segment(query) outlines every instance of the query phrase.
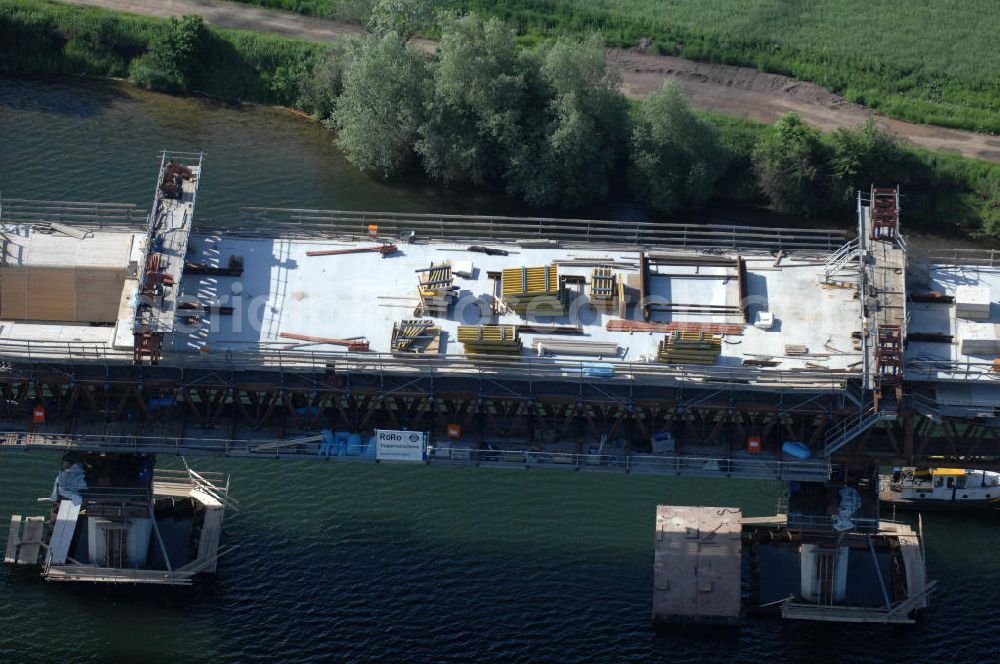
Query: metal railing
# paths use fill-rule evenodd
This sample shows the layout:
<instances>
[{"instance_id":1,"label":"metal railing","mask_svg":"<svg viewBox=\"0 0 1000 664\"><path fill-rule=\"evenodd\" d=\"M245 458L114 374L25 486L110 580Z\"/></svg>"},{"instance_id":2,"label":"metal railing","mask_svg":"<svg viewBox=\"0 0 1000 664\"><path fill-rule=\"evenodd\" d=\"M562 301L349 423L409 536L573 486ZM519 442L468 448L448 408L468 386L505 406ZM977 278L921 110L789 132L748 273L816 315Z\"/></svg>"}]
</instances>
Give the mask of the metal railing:
<instances>
[{"instance_id":1,"label":"metal railing","mask_svg":"<svg viewBox=\"0 0 1000 664\"><path fill-rule=\"evenodd\" d=\"M304 350L276 350L262 347L249 350L214 352L166 352L158 366L183 369L240 371L339 372L382 375L393 374L432 376L498 377L528 381L549 380L606 383L634 382L648 384L696 383L703 385L729 385L739 389L787 389L839 392L849 379L859 377L857 372L818 369L778 370L766 368L571 360L528 357L505 359L492 356L421 357L403 358L388 353ZM115 349L105 344L88 342L54 342L2 340L0 344L0 358L12 363L71 365L86 364L119 365L132 364L132 351Z\"/></svg>"},{"instance_id":2,"label":"metal railing","mask_svg":"<svg viewBox=\"0 0 1000 664\"><path fill-rule=\"evenodd\" d=\"M481 449L470 447L428 446L425 463L429 465L453 465L498 468L545 469L567 469L583 471L732 478L814 481L826 481L831 477L832 467L827 460L801 461L736 457L664 456L637 454L572 453L511 449ZM214 438L174 438L158 436L129 436L74 434L36 434L24 432L0 432L0 437L16 438L18 443L7 445L14 448L103 451L273 459L277 458L371 463L377 461L374 455L333 456L320 454L320 446L314 438L302 439L233 440Z\"/></svg>"},{"instance_id":3,"label":"metal railing","mask_svg":"<svg viewBox=\"0 0 1000 664\"><path fill-rule=\"evenodd\" d=\"M836 516L824 516L794 512L786 513L787 519L787 524L790 529L824 530L833 530L833 526ZM875 532L879 530L879 519L867 517L851 517L850 521L854 524L852 532L862 531Z\"/></svg>"},{"instance_id":4,"label":"metal railing","mask_svg":"<svg viewBox=\"0 0 1000 664\"><path fill-rule=\"evenodd\" d=\"M945 249L935 248L921 250L921 258L929 262L944 265L963 265L989 267L1000 267L1000 249L953 248Z\"/></svg>"},{"instance_id":5,"label":"metal railing","mask_svg":"<svg viewBox=\"0 0 1000 664\"><path fill-rule=\"evenodd\" d=\"M839 272L852 260L857 259L860 255L861 247L859 238L854 238L845 244L839 249L828 257L825 262L824 269L825 279L829 280L833 275Z\"/></svg>"},{"instance_id":6,"label":"metal railing","mask_svg":"<svg viewBox=\"0 0 1000 664\"><path fill-rule=\"evenodd\" d=\"M716 224L693 224L524 217L426 214L281 208L245 208L236 222L212 225L212 230L234 234L303 237L313 238L326 235L369 236L369 225L376 225L380 236L400 236L402 232L414 231L417 239L441 239L451 241L487 241L548 240L600 244L685 248L780 249L829 253L843 245L847 238L845 231L799 228L770 228Z\"/></svg>"},{"instance_id":7,"label":"metal railing","mask_svg":"<svg viewBox=\"0 0 1000 664\"><path fill-rule=\"evenodd\" d=\"M875 405L870 405L868 408L851 417L838 422L827 434L824 441L824 456L828 458L839 449L883 419L883 413L875 411Z\"/></svg>"},{"instance_id":8,"label":"metal railing","mask_svg":"<svg viewBox=\"0 0 1000 664\"><path fill-rule=\"evenodd\" d=\"M54 201L11 198L0 198L0 223L10 225L26 224L24 225L58 223L86 229L137 230L141 228L147 216L146 212L133 204L68 201Z\"/></svg>"},{"instance_id":9,"label":"metal railing","mask_svg":"<svg viewBox=\"0 0 1000 664\"><path fill-rule=\"evenodd\" d=\"M907 361L905 367L905 378L909 381L973 381L977 380L990 381L1000 381L1000 372L997 372L993 363L989 361L960 360L932 360L917 359Z\"/></svg>"},{"instance_id":10,"label":"metal railing","mask_svg":"<svg viewBox=\"0 0 1000 664\"><path fill-rule=\"evenodd\" d=\"M451 463L465 464L472 463L480 467L569 468L584 471L686 476L815 481L825 481L831 477L831 465L825 462L792 462L780 460L689 456L677 456L585 454L516 450L478 450L469 448L429 449L427 462L432 464Z\"/></svg>"}]
</instances>

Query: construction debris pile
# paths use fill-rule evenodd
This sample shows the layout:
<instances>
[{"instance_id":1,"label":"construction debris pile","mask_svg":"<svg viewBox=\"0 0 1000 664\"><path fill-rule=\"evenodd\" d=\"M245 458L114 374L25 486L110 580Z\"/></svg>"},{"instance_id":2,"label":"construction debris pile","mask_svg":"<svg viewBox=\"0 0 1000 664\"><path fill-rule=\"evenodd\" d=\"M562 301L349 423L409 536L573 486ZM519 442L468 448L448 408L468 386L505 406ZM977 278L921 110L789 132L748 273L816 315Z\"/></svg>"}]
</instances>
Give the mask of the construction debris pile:
<instances>
[{"instance_id":1,"label":"construction debris pile","mask_svg":"<svg viewBox=\"0 0 1000 664\"><path fill-rule=\"evenodd\" d=\"M191 168L171 160L166 164L160 186L160 190L163 198L179 200L182 196L183 188L183 180L192 180L193 174Z\"/></svg>"},{"instance_id":2,"label":"construction debris pile","mask_svg":"<svg viewBox=\"0 0 1000 664\"><path fill-rule=\"evenodd\" d=\"M406 319L394 324L391 339L392 353L397 354L409 354L436 353L440 351L440 342L441 328L437 326L430 320L418 319Z\"/></svg>"},{"instance_id":3,"label":"construction debris pile","mask_svg":"<svg viewBox=\"0 0 1000 664\"><path fill-rule=\"evenodd\" d=\"M418 271L418 294L420 302L419 310L422 315L447 315L449 308L457 296L457 290L454 286L454 278L451 263L432 264L428 268L424 268Z\"/></svg>"}]
</instances>

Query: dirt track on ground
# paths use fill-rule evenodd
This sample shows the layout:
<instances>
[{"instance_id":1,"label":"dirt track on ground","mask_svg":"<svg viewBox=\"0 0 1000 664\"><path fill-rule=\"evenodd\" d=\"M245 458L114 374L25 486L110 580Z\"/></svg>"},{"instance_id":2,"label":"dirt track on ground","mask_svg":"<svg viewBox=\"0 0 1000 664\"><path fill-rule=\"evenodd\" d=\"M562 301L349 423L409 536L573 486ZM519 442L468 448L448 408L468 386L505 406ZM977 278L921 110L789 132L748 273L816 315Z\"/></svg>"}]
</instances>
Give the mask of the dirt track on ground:
<instances>
[{"instance_id":1,"label":"dirt track on ground","mask_svg":"<svg viewBox=\"0 0 1000 664\"><path fill-rule=\"evenodd\" d=\"M874 116L879 124L911 142L924 147L1000 163L1000 137L928 125L915 124L887 117L843 98L817 85L748 68L700 63L669 56L652 55L634 50L608 49L608 65L621 72L623 93L632 98L644 98L670 80L678 81L694 106L710 111L745 117L771 123L784 113L795 112L810 124L825 130L857 125ZM316 41L331 41L359 32L359 26L218 0L63 0L76 4L162 17L186 14L200 14L207 23L221 27L251 30ZM418 41L418 46L428 51L433 49L433 42Z\"/></svg>"}]
</instances>

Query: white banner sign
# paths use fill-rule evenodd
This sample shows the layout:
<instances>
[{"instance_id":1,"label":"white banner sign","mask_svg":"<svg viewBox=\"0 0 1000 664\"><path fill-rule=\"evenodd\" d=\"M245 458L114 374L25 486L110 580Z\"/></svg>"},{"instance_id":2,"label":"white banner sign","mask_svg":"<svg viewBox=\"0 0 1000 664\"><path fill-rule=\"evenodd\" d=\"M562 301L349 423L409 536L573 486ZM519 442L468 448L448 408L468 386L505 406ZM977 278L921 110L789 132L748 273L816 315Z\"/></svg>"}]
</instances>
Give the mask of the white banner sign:
<instances>
[{"instance_id":1,"label":"white banner sign","mask_svg":"<svg viewBox=\"0 0 1000 664\"><path fill-rule=\"evenodd\" d=\"M384 430L376 430L376 459L382 461L411 462L424 462L425 454L428 436L426 432Z\"/></svg>"}]
</instances>

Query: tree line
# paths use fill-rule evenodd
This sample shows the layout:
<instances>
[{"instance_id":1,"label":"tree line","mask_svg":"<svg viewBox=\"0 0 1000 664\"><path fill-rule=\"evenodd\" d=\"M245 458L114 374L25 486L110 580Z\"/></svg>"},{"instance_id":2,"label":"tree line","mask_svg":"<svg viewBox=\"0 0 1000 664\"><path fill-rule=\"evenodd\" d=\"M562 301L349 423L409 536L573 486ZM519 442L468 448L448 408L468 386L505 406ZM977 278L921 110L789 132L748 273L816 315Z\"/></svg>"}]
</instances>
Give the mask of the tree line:
<instances>
[{"instance_id":1,"label":"tree line","mask_svg":"<svg viewBox=\"0 0 1000 664\"><path fill-rule=\"evenodd\" d=\"M365 36L338 46L318 61L310 71L299 73L297 104L316 114L336 135L335 142L355 166L380 178L392 178L417 169L446 186L496 186L534 206L580 207L604 200L613 189L625 187L653 209L666 213L700 208L715 196L730 197L725 190L741 169L749 172L756 196L785 214L816 217L850 206L853 192L898 173L906 154L895 138L870 123L860 128L839 130L827 138L791 114L761 133L746 155L726 144L713 120L692 110L677 84L669 84L643 102L631 105L619 91L619 77L605 66L604 41L596 35L584 40L562 39L518 49L512 31L500 21L468 15L440 17L438 50L430 57L411 46L406 30L384 19Z\"/></svg>"}]
</instances>

